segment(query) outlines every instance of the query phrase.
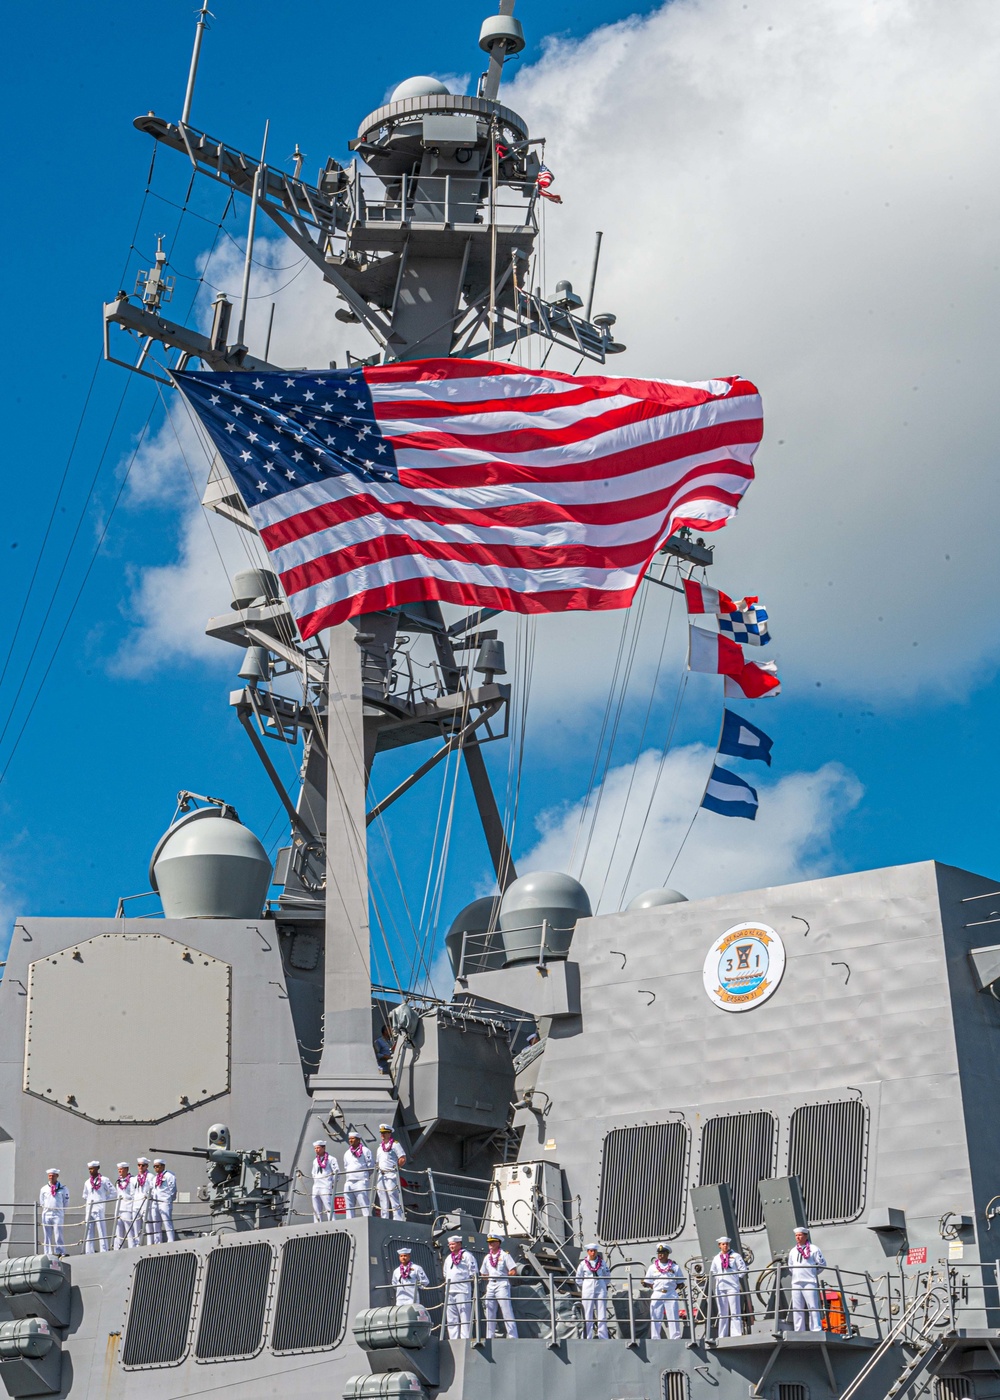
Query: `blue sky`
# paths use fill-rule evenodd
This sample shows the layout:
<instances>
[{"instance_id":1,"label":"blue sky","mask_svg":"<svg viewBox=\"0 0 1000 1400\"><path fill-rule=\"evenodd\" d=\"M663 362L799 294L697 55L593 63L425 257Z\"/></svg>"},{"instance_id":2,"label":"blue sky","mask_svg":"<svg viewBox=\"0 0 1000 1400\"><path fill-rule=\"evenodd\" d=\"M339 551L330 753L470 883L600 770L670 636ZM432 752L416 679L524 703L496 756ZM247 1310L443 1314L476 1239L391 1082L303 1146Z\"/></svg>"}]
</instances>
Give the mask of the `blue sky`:
<instances>
[{"instance_id":1,"label":"blue sky","mask_svg":"<svg viewBox=\"0 0 1000 1400\"><path fill-rule=\"evenodd\" d=\"M718 539L716 582L735 595L756 591L768 605L785 684L781 698L745 709L776 739L757 829L703 814L677 868L694 894L707 892L721 852L730 889L822 870L850 870L932 857L988 874L996 868L996 643L983 602L999 581L993 530L997 506L995 380L996 259L987 235L997 213L978 185L994 159L984 75L999 43L996 14L976 0L960 0L945 44L930 19L880 27L855 0L823 0L805 27L790 0L700 0L663 10L600 0L517 0L529 44L506 99L549 136L547 154L568 202L549 214L548 268L583 278L596 226L607 229L602 289L618 312L630 371L682 378L742 372L764 392L769 432L741 518ZM162 151L144 203L152 144L130 125L137 112L179 113L192 35L192 5L175 1L112 10L56 3L10 13L7 51L25 59L8 70L3 137L17 205L3 225L6 509L0 527L0 667L28 598L0 694L0 830L0 941L14 914L112 914L118 896L147 889L146 863L181 787L224 795L271 845L282 833L269 787L226 705L236 666L195 643L185 652L185 602L228 604L224 570L190 592L193 491L170 451L154 386L99 362L101 303L133 283L164 232L179 279L172 314L186 314L225 202L214 188L197 187L181 221L189 175L180 159ZM206 42L193 122L253 151L269 116L274 160L302 146L308 175L336 153L395 82L413 73L476 74L479 9L458 3L380 5L376 15L310 4L220 3ZM564 859L600 729L621 621L580 619L556 634L539 627L518 814L517 854ZM668 603L650 598L609 766L605 821L642 750L657 752L666 734L680 671L682 622L676 611L649 717L645 718ZM687 688L640 868L659 884L686 823L719 715L718 683L696 676ZM411 908L420 908L441 783L402 801L390 829ZM480 891L489 873L464 784L459 783L440 922ZM278 306L285 340L334 311L301 281ZM231 277L246 213L230 210L209 276ZM262 306L295 251L265 243ZM123 472L148 415L159 458L143 449L125 485ZM400 895L388 893L386 914L408 938ZM376 784L391 787L401 763L385 759ZM502 786L508 760L498 744L489 756ZM385 854L375 846L379 881L392 885ZM934 53L934 78L920 82L921 61Z\"/></svg>"}]
</instances>

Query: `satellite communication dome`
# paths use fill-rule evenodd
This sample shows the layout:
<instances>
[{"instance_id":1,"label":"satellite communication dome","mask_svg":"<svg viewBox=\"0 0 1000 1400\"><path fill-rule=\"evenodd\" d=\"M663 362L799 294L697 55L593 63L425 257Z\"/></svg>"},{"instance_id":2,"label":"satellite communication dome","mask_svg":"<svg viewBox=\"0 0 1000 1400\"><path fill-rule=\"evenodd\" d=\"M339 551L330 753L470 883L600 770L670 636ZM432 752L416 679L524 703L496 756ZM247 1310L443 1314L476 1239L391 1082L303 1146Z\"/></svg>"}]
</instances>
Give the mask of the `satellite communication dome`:
<instances>
[{"instance_id":1,"label":"satellite communication dome","mask_svg":"<svg viewBox=\"0 0 1000 1400\"><path fill-rule=\"evenodd\" d=\"M239 821L232 809L213 807L191 810L174 823L160 840L150 861L150 887L160 894L165 918L259 918L271 880L272 867L264 848L255 835Z\"/></svg>"},{"instance_id":2,"label":"satellite communication dome","mask_svg":"<svg viewBox=\"0 0 1000 1400\"><path fill-rule=\"evenodd\" d=\"M499 896L487 896L473 901L464 907L455 917L445 938L445 944L453 972L457 977L462 957L464 934L473 935L466 942L466 960L470 968L478 971L485 970L484 957L488 950L487 945L496 941L485 937L492 923L496 927L497 920L496 913Z\"/></svg>"},{"instance_id":3,"label":"satellite communication dome","mask_svg":"<svg viewBox=\"0 0 1000 1400\"><path fill-rule=\"evenodd\" d=\"M396 102L411 98L418 98L442 95L449 95L450 91L446 85L437 79L427 76L415 76L403 81L392 91L390 102Z\"/></svg>"},{"instance_id":4,"label":"satellite communication dome","mask_svg":"<svg viewBox=\"0 0 1000 1400\"><path fill-rule=\"evenodd\" d=\"M628 911L645 910L661 906L687 902L687 897L675 889L667 888L656 888L636 895L627 906Z\"/></svg>"},{"instance_id":5,"label":"satellite communication dome","mask_svg":"<svg viewBox=\"0 0 1000 1400\"><path fill-rule=\"evenodd\" d=\"M542 949L542 923L547 925L545 956L563 957L567 955L577 920L582 917L590 917L592 912L588 894L578 881L560 872L534 872L515 879L503 896L500 908L500 922L507 962L538 960Z\"/></svg>"}]
</instances>

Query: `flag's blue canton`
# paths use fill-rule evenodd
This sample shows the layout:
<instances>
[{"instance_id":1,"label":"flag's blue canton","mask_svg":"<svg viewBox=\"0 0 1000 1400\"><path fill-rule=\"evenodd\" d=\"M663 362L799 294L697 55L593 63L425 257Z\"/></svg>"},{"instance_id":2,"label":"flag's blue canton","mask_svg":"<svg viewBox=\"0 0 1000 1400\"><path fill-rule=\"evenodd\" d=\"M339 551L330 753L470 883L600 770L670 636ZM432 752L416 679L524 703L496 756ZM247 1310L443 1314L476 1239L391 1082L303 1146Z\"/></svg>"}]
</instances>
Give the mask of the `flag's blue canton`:
<instances>
[{"instance_id":1,"label":"flag's blue canton","mask_svg":"<svg viewBox=\"0 0 1000 1400\"><path fill-rule=\"evenodd\" d=\"M719 620L719 628L721 632L731 637L737 642L743 644L766 645L770 642L767 610L759 604L740 611L720 615Z\"/></svg>"},{"instance_id":2,"label":"flag's blue canton","mask_svg":"<svg viewBox=\"0 0 1000 1400\"><path fill-rule=\"evenodd\" d=\"M292 374L254 371L179 373L175 376L195 406L248 505L336 475L349 474L364 482L399 481L393 445L382 436L376 421L371 395L360 368Z\"/></svg>"}]
</instances>

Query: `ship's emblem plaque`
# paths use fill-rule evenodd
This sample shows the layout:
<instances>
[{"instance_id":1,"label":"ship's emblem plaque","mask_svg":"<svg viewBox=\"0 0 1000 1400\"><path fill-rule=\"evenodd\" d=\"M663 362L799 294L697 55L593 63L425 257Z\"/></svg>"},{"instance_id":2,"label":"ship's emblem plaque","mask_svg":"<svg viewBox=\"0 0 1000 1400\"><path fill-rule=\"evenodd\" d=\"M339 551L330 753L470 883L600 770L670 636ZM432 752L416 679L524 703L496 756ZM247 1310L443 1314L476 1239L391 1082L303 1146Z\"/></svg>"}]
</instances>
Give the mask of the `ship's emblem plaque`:
<instances>
[{"instance_id":1,"label":"ship's emblem plaque","mask_svg":"<svg viewBox=\"0 0 1000 1400\"><path fill-rule=\"evenodd\" d=\"M737 1012L749 1010L761 1004L771 996L781 981L785 965L785 951L779 934L767 925L747 922L730 928L713 944L706 957L703 969L703 980L706 993L715 1005L726 1011Z\"/></svg>"}]
</instances>

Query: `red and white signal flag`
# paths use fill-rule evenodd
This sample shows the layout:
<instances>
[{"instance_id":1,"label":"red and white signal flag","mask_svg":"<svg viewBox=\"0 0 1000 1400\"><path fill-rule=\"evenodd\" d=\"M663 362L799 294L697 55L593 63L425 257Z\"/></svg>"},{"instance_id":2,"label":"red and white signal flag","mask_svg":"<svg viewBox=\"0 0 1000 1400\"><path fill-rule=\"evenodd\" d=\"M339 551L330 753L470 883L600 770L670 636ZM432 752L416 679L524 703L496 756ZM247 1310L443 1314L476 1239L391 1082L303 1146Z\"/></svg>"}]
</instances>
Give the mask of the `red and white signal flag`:
<instances>
[{"instance_id":1,"label":"red and white signal flag","mask_svg":"<svg viewBox=\"0 0 1000 1400\"><path fill-rule=\"evenodd\" d=\"M727 697L741 696L752 699L775 693L781 688L774 662L756 663L746 661L741 646L722 634L691 626L689 630L689 654L688 669L694 672L721 674L726 677L725 693Z\"/></svg>"}]
</instances>

